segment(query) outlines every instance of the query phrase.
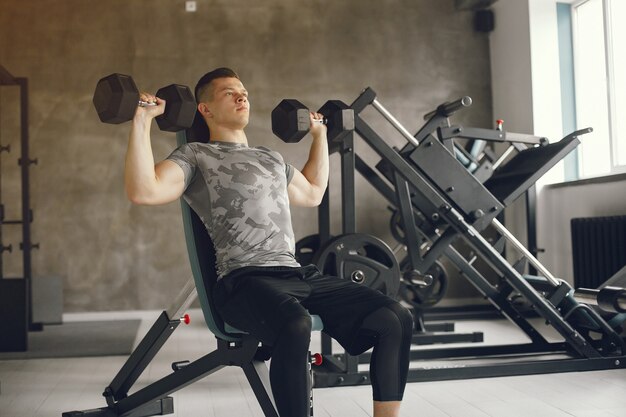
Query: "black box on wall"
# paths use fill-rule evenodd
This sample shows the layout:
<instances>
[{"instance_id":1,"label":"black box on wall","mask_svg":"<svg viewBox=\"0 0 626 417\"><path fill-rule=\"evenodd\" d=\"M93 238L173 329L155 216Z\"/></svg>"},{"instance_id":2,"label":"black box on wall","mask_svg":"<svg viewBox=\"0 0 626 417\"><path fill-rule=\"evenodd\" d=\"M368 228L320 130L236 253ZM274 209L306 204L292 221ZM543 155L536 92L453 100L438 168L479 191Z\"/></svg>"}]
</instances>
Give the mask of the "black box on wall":
<instances>
[{"instance_id":1,"label":"black box on wall","mask_svg":"<svg viewBox=\"0 0 626 417\"><path fill-rule=\"evenodd\" d=\"M4 352L17 351L26 351L28 347L28 319L26 289L26 279L0 279L0 351Z\"/></svg>"},{"instance_id":2,"label":"black box on wall","mask_svg":"<svg viewBox=\"0 0 626 417\"><path fill-rule=\"evenodd\" d=\"M489 33L494 30L495 26L495 17L494 12L490 9L484 9L475 11L474 18L474 29L479 32Z\"/></svg>"}]
</instances>

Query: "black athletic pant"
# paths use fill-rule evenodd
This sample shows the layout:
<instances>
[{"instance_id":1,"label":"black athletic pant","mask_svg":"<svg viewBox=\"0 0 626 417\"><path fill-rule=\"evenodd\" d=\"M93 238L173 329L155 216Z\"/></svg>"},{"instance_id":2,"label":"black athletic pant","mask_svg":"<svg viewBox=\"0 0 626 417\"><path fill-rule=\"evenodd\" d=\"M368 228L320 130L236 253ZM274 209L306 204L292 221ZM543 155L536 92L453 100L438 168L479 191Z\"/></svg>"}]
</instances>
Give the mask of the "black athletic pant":
<instances>
[{"instance_id":1,"label":"black athletic pant","mask_svg":"<svg viewBox=\"0 0 626 417\"><path fill-rule=\"evenodd\" d=\"M324 332L338 341L350 354L357 355L373 347L370 366L370 373L374 401L398 401L402 399L408 371L409 351L413 327L411 314L397 302L379 292L352 282L320 274L315 265L298 268L276 267L250 267L237 270L220 280L215 289L215 304L223 319L230 324L259 338L263 343L272 347L272 359L270 371L270 380L275 401L280 415L291 417L303 417L308 415L308 383L307 356L310 342L311 324L310 314L319 314L324 324Z\"/></svg>"}]
</instances>

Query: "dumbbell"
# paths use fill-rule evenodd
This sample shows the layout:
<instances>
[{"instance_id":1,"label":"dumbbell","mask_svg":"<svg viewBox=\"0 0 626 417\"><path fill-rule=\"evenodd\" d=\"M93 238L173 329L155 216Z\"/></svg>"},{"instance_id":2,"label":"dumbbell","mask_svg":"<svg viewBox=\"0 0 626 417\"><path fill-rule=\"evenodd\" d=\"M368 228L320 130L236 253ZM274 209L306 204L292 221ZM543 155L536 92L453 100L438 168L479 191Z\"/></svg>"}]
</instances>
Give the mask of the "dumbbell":
<instances>
[{"instance_id":1,"label":"dumbbell","mask_svg":"<svg viewBox=\"0 0 626 417\"><path fill-rule=\"evenodd\" d=\"M300 141L306 134L309 130L310 126L309 109L296 99L284 99L274 108L271 114L272 130L275 135L285 142L290 143L295 143ZM342 141L345 134L354 130L354 111L344 103L338 100L329 100L317 111L325 117L320 122L327 124L327 135L329 142L338 143Z\"/></svg>"},{"instance_id":2,"label":"dumbbell","mask_svg":"<svg viewBox=\"0 0 626 417\"><path fill-rule=\"evenodd\" d=\"M139 91L132 77L123 74L113 73L99 80L94 93L93 102L100 119L103 123L118 124L131 120L134 116L137 106L151 106L157 104L144 102L139 100ZM174 132L191 127L196 111L196 102L189 87L177 84L172 84L158 90L156 96L166 101L165 113L155 118L160 130Z\"/></svg>"}]
</instances>

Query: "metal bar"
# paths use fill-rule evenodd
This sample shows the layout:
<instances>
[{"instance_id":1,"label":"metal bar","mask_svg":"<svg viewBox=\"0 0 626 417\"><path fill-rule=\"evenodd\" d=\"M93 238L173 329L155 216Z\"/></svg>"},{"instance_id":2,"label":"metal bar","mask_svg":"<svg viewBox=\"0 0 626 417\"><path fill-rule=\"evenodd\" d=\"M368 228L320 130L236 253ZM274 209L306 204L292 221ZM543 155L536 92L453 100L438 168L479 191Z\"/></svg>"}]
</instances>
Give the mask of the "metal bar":
<instances>
[{"instance_id":1,"label":"metal bar","mask_svg":"<svg viewBox=\"0 0 626 417\"><path fill-rule=\"evenodd\" d=\"M478 128L466 127L455 125L448 127L444 127L439 130L441 140L452 138L458 138L479 140L478 139L495 142L501 142L505 141L503 132L499 130Z\"/></svg>"},{"instance_id":2,"label":"metal bar","mask_svg":"<svg viewBox=\"0 0 626 417\"><path fill-rule=\"evenodd\" d=\"M432 243L427 251L422 255L420 263L416 267L419 271L424 272L428 271L431 267L440 257L445 251L447 247L451 245L457 238L458 234L454 229L447 227L439 236L431 236L430 239Z\"/></svg>"},{"instance_id":3,"label":"metal bar","mask_svg":"<svg viewBox=\"0 0 626 417\"><path fill-rule=\"evenodd\" d=\"M355 130L364 141L376 152L384 159L390 163L394 169L410 183L414 187L416 192L420 194L435 207L440 207L447 203L427 181L422 175L417 172L413 166L383 140L360 116L355 115Z\"/></svg>"},{"instance_id":4,"label":"metal bar","mask_svg":"<svg viewBox=\"0 0 626 417\"><path fill-rule=\"evenodd\" d=\"M196 360L180 370L174 372L118 401L115 406L120 415L124 415L133 411L142 405L166 396L227 366L243 366L251 361L257 349L258 340L251 336L245 335L237 348L232 348L227 341L218 339L218 349Z\"/></svg>"},{"instance_id":5,"label":"metal bar","mask_svg":"<svg viewBox=\"0 0 626 417\"><path fill-rule=\"evenodd\" d=\"M423 241L418 234L412 206L410 198L410 191L407 181L399 175L397 171L394 171L395 186L398 209L400 213L404 232L404 242L407 247L407 254L409 259L411 270L421 273L425 273L425 270L418 270L419 264L422 258L419 247Z\"/></svg>"},{"instance_id":6,"label":"metal bar","mask_svg":"<svg viewBox=\"0 0 626 417\"><path fill-rule=\"evenodd\" d=\"M320 247L322 247L331 239L330 198L330 190L328 186L327 187L321 202L318 208L318 226ZM332 355L332 338L323 332L321 336L320 348L322 355Z\"/></svg>"},{"instance_id":7,"label":"metal bar","mask_svg":"<svg viewBox=\"0 0 626 417\"><path fill-rule=\"evenodd\" d=\"M585 304L597 306L598 304L597 297L599 290L593 289L581 288L577 288L574 293L574 297L577 301Z\"/></svg>"},{"instance_id":8,"label":"metal bar","mask_svg":"<svg viewBox=\"0 0 626 417\"><path fill-rule=\"evenodd\" d=\"M435 115L413 136L414 140L409 139L413 144L416 140L418 143L434 131L439 126L446 123L447 120L445 116ZM354 110L355 116L362 112L366 107L372 104L376 99L376 92L369 87L368 87L351 103L350 107Z\"/></svg>"},{"instance_id":9,"label":"metal bar","mask_svg":"<svg viewBox=\"0 0 626 417\"><path fill-rule=\"evenodd\" d=\"M482 294L492 303L497 310L518 327L527 335L536 346L546 346L548 342L531 324L506 298L501 296L500 290L496 288L477 270L452 246L448 246L445 252L446 257L459 269L464 277Z\"/></svg>"},{"instance_id":10,"label":"metal bar","mask_svg":"<svg viewBox=\"0 0 626 417\"><path fill-rule=\"evenodd\" d=\"M0 85L10 86L11 85L18 85L18 82L15 77L9 73L9 71L1 65L0 66Z\"/></svg>"},{"instance_id":11,"label":"metal bar","mask_svg":"<svg viewBox=\"0 0 626 417\"><path fill-rule=\"evenodd\" d=\"M376 97L376 93L369 87L366 87L362 92L351 104L350 106L354 111L355 115L359 114L362 111L369 105L371 104Z\"/></svg>"},{"instance_id":12,"label":"metal bar","mask_svg":"<svg viewBox=\"0 0 626 417\"><path fill-rule=\"evenodd\" d=\"M457 111L463 107L468 107L472 105L472 100L470 96L465 96L458 99L453 102L447 102L440 105L434 110L424 115L424 120L427 120L431 118L436 115L442 116L447 118Z\"/></svg>"},{"instance_id":13,"label":"metal bar","mask_svg":"<svg viewBox=\"0 0 626 417\"><path fill-rule=\"evenodd\" d=\"M626 356L608 358L562 359L527 361L515 361L485 365L473 365L451 363L448 367L443 366L437 367L426 367L409 370L408 381L413 382L431 381L508 376L521 375L530 375L552 373L574 372L611 369L619 369L626 368Z\"/></svg>"},{"instance_id":14,"label":"metal bar","mask_svg":"<svg viewBox=\"0 0 626 417\"><path fill-rule=\"evenodd\" d=\"M21 220L8 220L0 222L2 225L15 224L21 224L25 223Z\"/></svg>"},{"instance_id":15,"label":"metal bar","mask_svg":"<svg viewBox=\"0 0 626 417\"><path fill-rule=\"evenodd\" d=\"M394 127L412 144L416 147L419 146L419 142L382 104L376 99L372 100L372 104Z\"/></svg>"},{"instance_id":16,"label":"metal bar","mask_svg":"<svg viewBox=\"0 0 626 417\"><path fill-rule=\"evenodd\" d=\"M621 369L626 368L626 356L616 356L605 358L561 358L537 360L530 358L523 360L515 359L504 361L499 358L493 361L478 364L461 361L449 361L444 364L425 365L420 367L410 367L408 374L408 382L421 382L481 378L508 376L587 371L600 370ZM331 372L325 372L321 369L314 372L315 386L319 388L338 386L352 386L370 384L368 372L359 372L351 374L346 374Z\"/></svg>"},{"instance_id":17,"label":"metal bar","mask_svg":"<svg viewBox=\"0 0 626 417\"><path fill-rule=\"evenodd\" d=\"M180 322L171 322L165 311L163 311L131 354L105 391L105 396L109 396L116 400L124 398L130 389L170 336Z\"/></svg>"},{"instance_id":18,"label":"metal bar","mask_svg":"<svg viewBox=\"0 0 626 417\"><path fill-rule=\"evenodd\" d=\"M509 146L501 156L493 163L492 168L494 170L496 170L506 159L515 149L515 147L513 146Z\"/></svg>"},{"instance_id":19,"label":"metal bar","mask_svg":"<svg viewBox=\"0 0 626 417\"><path fill-rule=\"evenodd\" d=\"M526 191L525 196L526 216L527 244L530 252L535 258L538 254L539 250L537 246L537 192L536 185L532 184ZM527 271L532 275L537 275L537 270L532 264Z\"/></svg>"},{"instance_id":20,"label":"metal bar","mask_svg":"<svg viewBox=\"0 0 626 417\"><path fill-rule=\"evenodd\" d=\"M197 297L197 291L193 277L188 280L172 303L170 307L166 312L167 316L171 320L178 318L185 312Z\"/></svg>"},{"instance_id":21,"label":"metal bar","mask_svg":"<svg viewBox=\"0 0 626 417\"><path fill-rule=\"evenodd\" d=\"M357 228L356 221L356 207L355 184L355 163L354 140L354 136L353 132L349 132L346 136L341 145L341 160L342 210L342 217L343 233L355 233Z\"/></svg>"},{"instance_id":22,"label":"metal bar","mask_svg":"<svg viewBox=\"0 0 626 417\"><path fill-rule=\"evenodd\" d=\"M221 352L215 351L193 362L180 370L174 372L121 400L116 403L116 408L122 416L129 413L145 404L166 396L182 388L221 369L226 366Z\"/></svg>"},{"instance_id":23,"label":"metal bar","mask_svg":"<svg viewBox=\"0 0 626 417\"><path fill-rule=\"evenodd\" d=\"M193 278L190 278L185 284L175 299L170 308L166 311L162 312L150 329L129 357L126 362L115 377L107 389L109 394L116 400L123 399L141 374L156 355L180 323L178 319L188 308L197 297L197 290Z\"/></svg>"},{"instance_id":24,"label":"metal bar","mask_svg":"<svg viewBox=\"0 0 626 417\"><path fill-rule=\"evenodd\" d=\"M491 223L499 233L505 237L518 251L522 253L537 270L541 274L556 287L560 285L560 281L555 278L533 255L532 253L521 244L512 233L505 228L497 219L493 219Z\"/></svg>"},{"instance_id":25,"label":"metal bar","mask_svg":"<svg viewBox=\"0 0 626 417\"><path fill-rule=\"evenodd\" d=\"M484 341L484 335L482 332L462 333L434 332L425 331L423 332L413 333L411 343L413 345L430 345L437 344L460 343L479 343ZM366 360L359 357L361 363L368 363L371 356L371 353ZM415 353L420 351L411 351L411 356Z\"/></svg>"},{"instance_id":26,"label":"metal bar","mask_svg":"<svg viewBox=\"0 0 626 417\"><path fill-rule=\"evenodd\" d=\"M279 417L277 412L270 385L268 369L265 362L255 360L250 363L243 365L242 368L259 403L265 417Z\"/></svg>"},{"instance_id":27,"label":"metal bar","mask_svg":"<svg viewBox=\"0 0 626 417\"><path fill-rule=\"evenodd\" d=\"M548 143L547 138L524 134L511 132L506 132L505 130L504 135L504 140L508 142L524 143L529 144L539 144Z\"/></svg>"},{"instance_id":28,"label":"metal bar","mask_svg":"<svg viewBox=\"0 0 626 417\"><path fill-rule=\"evenodd\" d=\"M610 290L615 290L615 294L609 298L614 302L617 312L626 312L626 289L622 288L608 286L601 289L595 289L579 288L574 291L574 298L578 301L585 304L601 307L603 307L602 303L599 301L599 297L602 292L607 292L607 297Z\"/></svg>"},{"instance_id":29,"label":"metal bar","mask_svg":"<svg viewBox=\"0 0 626 417\"><path fill-rule=\"evenodd\" d=\"M513 142L535 145L547 143L547 138L530 135L503 131L495 129L489 129L458 126L452 126L441 129L441 139L445 139L455 137L467 139L478 139L495 142Z\"/></svg>"},{"instance_id":30,"label":"metal bar","mask_svg":"<svg viewBox=\"0 0 626 417\"><path fill-rule=\"evenodd\" d=\"M355 167L358 172L381 194L387 199L387 201L395 205L396 203L394 191L375 171L368 166L366 162L357 155L355 157Z\"/></svg>"},{"instance_id":31,"label":"metal bar","mask_svg":"<svg viewBox=\"0 0 626 417\"><path fill-rule=\"evenodd\" d=\"M480 253L485 260L501 273L508 283L531 303L534 309L566 339L571 344L572 348L582 356L589 358L601 357L600 353L577 331L568 323L564 319L558 310L531 286L490 244L477 230L466 222L458 211L448 205L448 210L441 213L449 223L462 234L465 241L475 250Z\"/></svg>"},{"instance_id":32,"label":"metal bar","mask_svg":"<svg viewBox=\"0 0 626 417\"><path fill-rule=\"evenodd\" d=\"M445 359L451 361L457 361L471 359L482 358L499 359L504 360L511 357L517 357L529 355L560 354L567 354L567 344L560 342L539 344L533 343L492 345L481 345L457 347L444 347L417 349L410 352L410 361L417 361ZM360 356L361 363L367 363L371 357L371 353L367 352Z\"/></svg>"},{"instance_id":33,"label":"metal bar","mask_svg":"<svg viewBox=\"0 0 626 417\"><path fill-rule=\"evenodd\" d=\"M30 211L29 168L31 161L29 155L29 124L28 83L28 79L21 77L16 79L20 87L20 113L21 135L21 153L20 157L21 175L22 209L22 237L23 275L27 285L28 319L30 329L41 329L41 324L36 325L33 323L32 292L32 284L31 253L32 249L31 240L30 220L32 217Z\"/></svg>"}]
</instances>

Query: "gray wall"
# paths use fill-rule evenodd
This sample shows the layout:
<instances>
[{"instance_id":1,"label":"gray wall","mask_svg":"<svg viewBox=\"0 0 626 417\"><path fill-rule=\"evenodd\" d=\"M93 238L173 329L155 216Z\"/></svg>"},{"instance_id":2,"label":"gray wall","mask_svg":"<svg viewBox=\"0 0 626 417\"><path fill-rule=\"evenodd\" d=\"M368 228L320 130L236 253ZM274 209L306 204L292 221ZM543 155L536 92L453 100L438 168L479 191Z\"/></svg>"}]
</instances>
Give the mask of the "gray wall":
<instances>
[{"instance_id":1,"label":"gray wall","mask_svg":"<svg viewBox=\"0 0 626 417\"><path fill-rule=\"evenodd\" d=\"M545 187L539 201L538 208L543 215L538 218L538 237L541 247L547 251L541 256L541 261L554 275L574 284L571 232L570 222L572 218L626 215L626 200L624 194L626 187L626 175L616 175L608 178L603 181L579 181L566 185L562 184Z\"/></svg>"},{"instance_id":2,"label":"gray wall","mask_svg":"<svg viewBox=\"0 0 626 417\"><path fill-rule=\"evenodd\" d=\"M131 73L142 89L152 91L172 82L192 85L205 72L219 65L236 68L251 95L252 111L248 134L251 144L275 147L296 167L304 164L309 142L286 146L271 135L269 113L281 98L294 97L315 109L331 98L352 102L366 85L376 90L382 102L412 131L421 125L421 116L441 102L470 94L475 104L454 120L469 125L486 127L492 125L488 36L472 31L472 13L455 11L453 0L360 0L299 2L234 0L199 0L197 13L185 13L183 0L28 0L3 0L0 6L0 63L15 75L30 78L31 150L39 162L32 170L33 240L42 246L33 256L33 273L37 276L61 276L64 282L65 311L162 309L189 277L178 203L157 207L140 207L129 204L123 191L123 168L128 126L103 125L98 120L90 100L98 78L112 72ZM7 218L19 217L19 178L14 160L18 158L17 96L6 87L2 89L2 142L12 144L12 154L2 153L2 200L7 207ZM375 234L390 242L387 205L361 178L358 183L358 230ZM316 232L317 210L293 209L296 239ZM175 136L153 130L154 157L163 158L174 148ZM396 146L403 146L403 140L378 115L368 110L365 117ZM20 252L5 256L5 275L21 275ZM17 246L20 240L16 230L4 230L4 242ZM335 213L340 193L336 178L331 180L331 196ZM359 141L356 148L371 163L377 158ZM339 233L339 219L335 216L332 231ZM331 160L335 171L339 163L335 154Z\"/></svg>"}]
</instances>

